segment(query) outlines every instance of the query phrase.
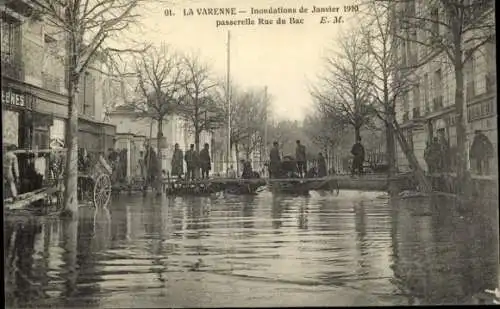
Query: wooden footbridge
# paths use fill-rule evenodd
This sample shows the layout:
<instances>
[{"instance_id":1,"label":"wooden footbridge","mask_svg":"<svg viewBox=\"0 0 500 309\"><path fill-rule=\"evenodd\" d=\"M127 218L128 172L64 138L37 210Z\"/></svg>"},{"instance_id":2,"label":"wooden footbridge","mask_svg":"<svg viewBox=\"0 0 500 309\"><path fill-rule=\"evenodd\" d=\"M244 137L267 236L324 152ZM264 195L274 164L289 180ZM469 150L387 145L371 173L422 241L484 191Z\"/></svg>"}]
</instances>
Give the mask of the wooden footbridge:
<instances>
[{"instance_id":1,"label":"wooden footbridge","mask_svg":"<svg viewBox=\"0 0 500 309\"><path fill-rule=\"evenodd\" d=\"M311 191L338 191L342 189L377 191L383 191L387 189L387 175L370 174L366 175L352 177L348 175L334 175L321 178L278 178L274 179L262 178L247 179L237 178L217 178L190 180L180 179L171 179L163 181L163 188L167 194L176 195L197 195L210 194L221 192L240 194L252 194L264 190L266 187L274 193L305 194ZM144 191L143 185L134 186L130 185L126 186L115 187L115 192L125 191L130 193L133 191Z\"/></svg>"}]
</instances>

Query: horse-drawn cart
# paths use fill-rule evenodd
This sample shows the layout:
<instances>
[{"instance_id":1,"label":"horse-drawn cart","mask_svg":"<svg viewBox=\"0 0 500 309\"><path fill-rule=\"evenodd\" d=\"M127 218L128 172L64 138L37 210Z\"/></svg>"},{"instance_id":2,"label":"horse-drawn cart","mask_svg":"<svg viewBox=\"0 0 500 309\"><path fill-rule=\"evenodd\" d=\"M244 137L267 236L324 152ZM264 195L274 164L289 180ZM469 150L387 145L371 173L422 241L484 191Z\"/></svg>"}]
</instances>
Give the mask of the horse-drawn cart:
<instances>
[{"instance_id":1,"label":"horse-drawn cart","mask_svg":"<svg viewBox=\"0 0 500 309\"><path fill-rule=\"evenodd\" d=\"M103 157L101 155L97 161L85 172L78 174L78 197L80 202L86 203L98 208L106 207L109 203L111 198L111 192L112 188L111 179L112 169Z\"/></svg>"}]
</instances>

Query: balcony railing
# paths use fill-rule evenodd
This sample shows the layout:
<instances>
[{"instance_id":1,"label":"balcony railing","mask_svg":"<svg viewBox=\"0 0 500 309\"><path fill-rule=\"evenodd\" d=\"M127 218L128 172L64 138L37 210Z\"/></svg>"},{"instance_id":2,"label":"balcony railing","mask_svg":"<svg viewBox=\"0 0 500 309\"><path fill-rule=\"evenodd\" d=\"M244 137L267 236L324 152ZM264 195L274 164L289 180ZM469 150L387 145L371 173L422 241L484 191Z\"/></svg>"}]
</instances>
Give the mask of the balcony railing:
<instances>
[{"instance_id":1,"label":"balcony railing","mask_svg":"<svg viewBox=\"0 0 500 309\"><path fill-rule=\"evenodd\" d=\"M420 107L415 107L415 109L414 107L412 111L413 115L413 119L416 119L421 117L420 111Z\"/></svg>"},{"instance_id":2,"label":"balcony railing","mask_svg":"<svg viewBox=\"0 0 500 309\"><path fill-rule=\"evenodd\" d=\"M441 95L442 96L438 96L433 99L433 111L438 111L442 109L443 107L443 96Z\"/></svg>"},{"instance_id":3,"label":"balcony railing","mask_svg":"<svg viewBox=\"0 0 500 309\"><path fill-rule=\"evenodd\" d=\"M6 7L26 17L32 15L34 9L34 5L32 2L34 1L24 0L8 0L4 2Z\"/></svg>"},{"instance_id":4,"label":"balcony railing","mask_svg":"<svg viewBox=\"0 0 500 309\"><path fill-rule=\"evenodd\" d=\"M466 86L466 98L467 102L471 101L475 96L475 90L474 81L469 81Z\"/></svg>"},{"instance_id":5,"label":"balcony railing","mask_svg":"<svg viewBox=\"0 0 500 309\"><path fill-rule=\"evenodd\" d=\"M24 64L22 60L18 56L14 56L11 54L1 52L1 72L2 76L4 76L20 81L24 81Z\"/></svg>"},{"instance_id":6,"label":"balcony railing","mask_svg":"<svg viewBox=\"0 0 500 309\"><path fill-rule=\"evenodd\" d=\"M60 78L44 72L42 72L42 85L45 89L57 92L60 92L61 83L61 79Z\"/></svg>"}]
</instances>

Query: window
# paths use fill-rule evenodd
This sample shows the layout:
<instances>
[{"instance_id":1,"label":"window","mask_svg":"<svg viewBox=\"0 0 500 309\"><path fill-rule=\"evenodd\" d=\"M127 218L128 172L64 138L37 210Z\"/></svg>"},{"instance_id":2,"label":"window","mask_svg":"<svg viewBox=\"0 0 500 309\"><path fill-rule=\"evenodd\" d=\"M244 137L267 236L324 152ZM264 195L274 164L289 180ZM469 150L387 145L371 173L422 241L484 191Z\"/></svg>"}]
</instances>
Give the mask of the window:
<instances>
[{"instance_id":1,"label":"window","mask_svg":"<svg viewBox=\"0 0 500 309\"><path fill-rule=\"evenodd\" d=\"M92 117L94 116L95 108L95 80L93 76L89 72L85 72L80 78L79 85L79 89L78 100L79 110L81 114Z\"/></svg>"},{"instance_id":2,"label":"window","mask_svg":"<svg viewBox=\"0 0 500 309\"><path fill-rule=\"evenodd\" d=\"M426 73L424 74L423 85L423 91L424 99L425 111L428 112L430 111L429 98L429 83L428 74Z\"/></svg>"},{"instance_id":3,"label":"window","mask_svg":"<svg viewBox=\"0 0 500 309\"><path fill-rule=\"evenodd\" d=\"M475 63L474 56L472 56L464 65L464 69L466 81L466 95L467 101L470 101L475 95Z\"/></svg>"},{"instance_id":4,"label":"window","mask_svg":"<svg viewBox=\"0 0 500 309\"><path fill-rule=\"evenodd\" d=\"M1 20L1 57L2 63L7 62L11 63L15 61L18 56L20 56L21 46L21 29L19 21L3 13Z\"/></svg>"},{"instance_id":5,"label":"window","mask_svg":"<svg viewBox=\"0 0 500 309\"><path fill-rule=\"evenodd\" d=\"M434 96L435 98L441 96L442 94L442 76L441 69L435 70L433 83Z\"/></svg>"},{"instance_id":6,"label":"window","mask_svg":"<svg viewBox=\"0 0 500 309\"><path fill-rule=\"evenodd\" d=\"M83 114L89 116L94 116L95 98L95 80L93 76L89 73L88 72L85 74L84 85L84 97Z\"/></svg>"},{"instance_id":7,"label":"window","mask_svg":"<svg viewBox=\"0 0 500 309\"><path fill-rule=\"evenodd\" d=\"M439 8L436 7L431 10L431 19L432 27L431 25L432 36L439 36Z\"/></svg>"}]
</instances>

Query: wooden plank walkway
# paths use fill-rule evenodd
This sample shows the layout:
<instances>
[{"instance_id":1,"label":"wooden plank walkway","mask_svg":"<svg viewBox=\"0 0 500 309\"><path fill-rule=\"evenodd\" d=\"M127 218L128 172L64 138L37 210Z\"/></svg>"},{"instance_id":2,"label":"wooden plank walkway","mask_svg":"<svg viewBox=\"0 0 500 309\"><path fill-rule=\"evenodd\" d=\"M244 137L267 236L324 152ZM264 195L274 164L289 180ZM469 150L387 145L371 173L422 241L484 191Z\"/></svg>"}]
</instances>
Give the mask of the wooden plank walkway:
<instances>
[{"instance_id":1,"label":"wooden plank walkway","mask_svg":"<svg viewBox=\"0 0 500 309\"><path fill-rule=\"evenodd\" d=\"M176 179L172 179L163 181L164 184L180 182L181 183L202 184L214 183L233 184L231 183L238 184L246 183L250 184L269 183L289 182L300 183L319 182L340 180L363 181L387 181L387 176L383 175L367 175L352 177L348 175L335 175L319 178L257 178L253 179L233 178L216 178L189 180L182 179L180 180Z\"/></svg>"},{"instance_id":2,"label":"wooden plank walkway","mask_svg":"<svg viewBox=\"0 0 500 309\"><path fill-rule=\"evenodd\" d=\"M49 188L44 188L23 194L17 195L16 199L10 198L4 199L4 210L19 210L24 208L34 202L44 199L49 196L58 191L58 187L47 187Z\"/></svg>"}]
</instances>

